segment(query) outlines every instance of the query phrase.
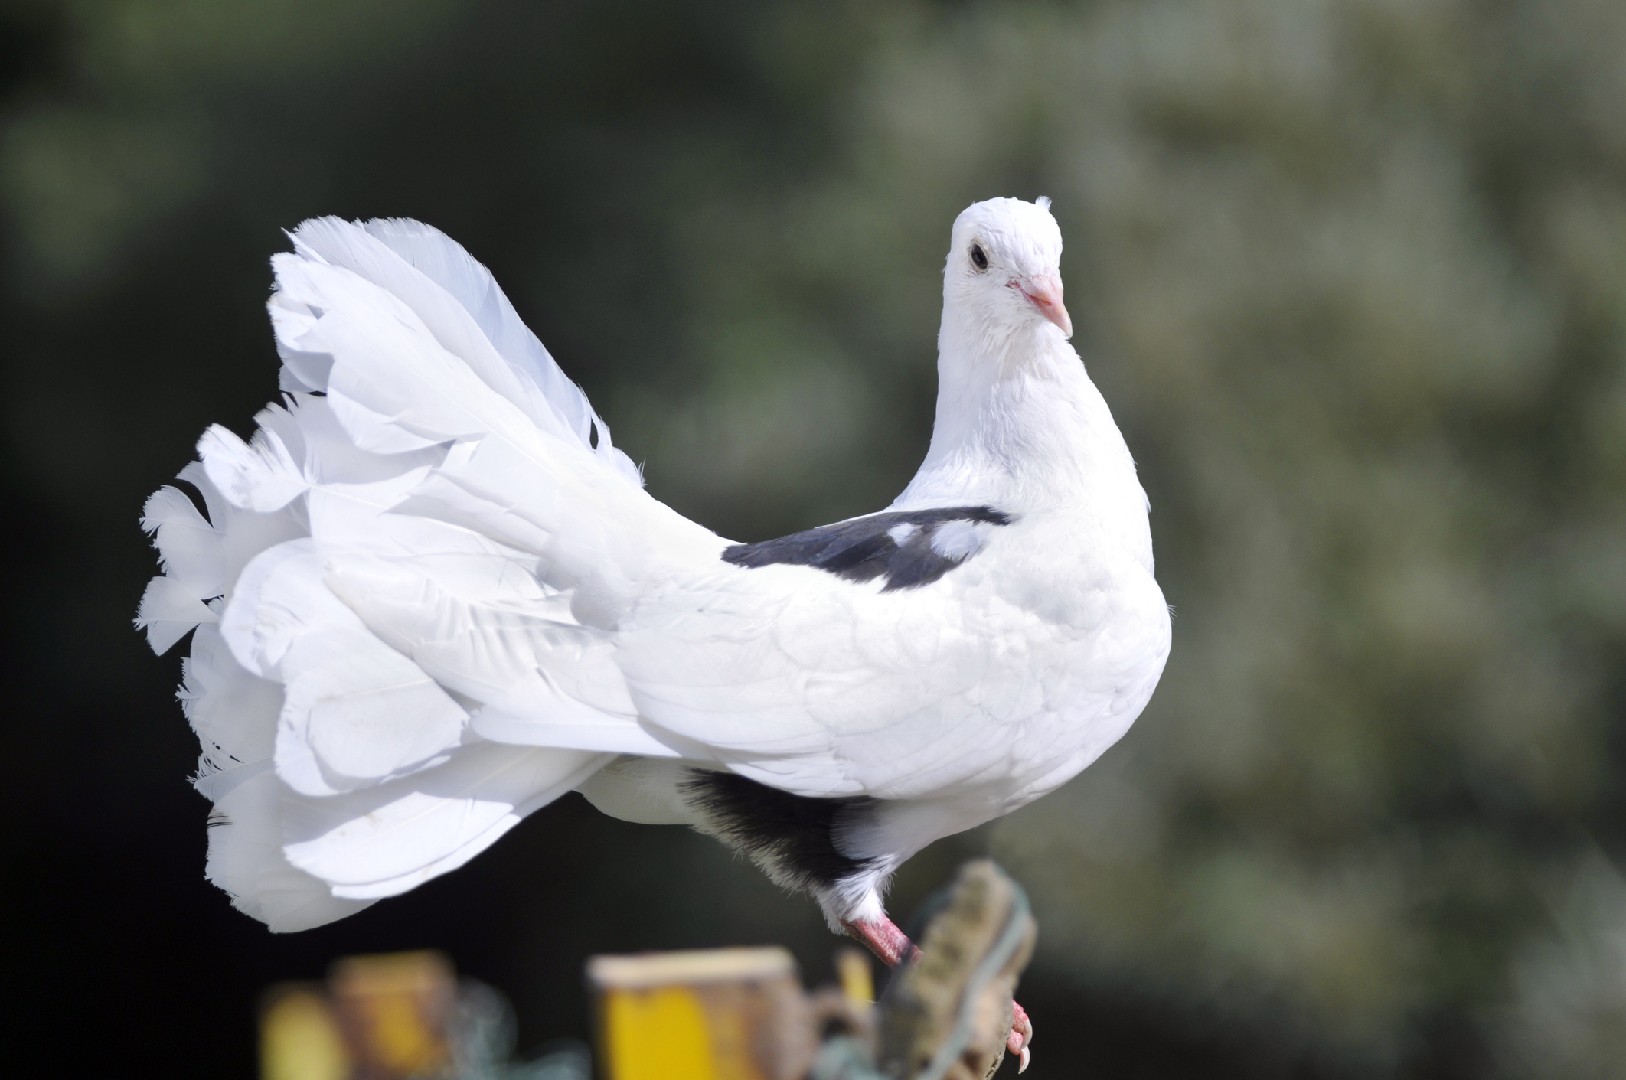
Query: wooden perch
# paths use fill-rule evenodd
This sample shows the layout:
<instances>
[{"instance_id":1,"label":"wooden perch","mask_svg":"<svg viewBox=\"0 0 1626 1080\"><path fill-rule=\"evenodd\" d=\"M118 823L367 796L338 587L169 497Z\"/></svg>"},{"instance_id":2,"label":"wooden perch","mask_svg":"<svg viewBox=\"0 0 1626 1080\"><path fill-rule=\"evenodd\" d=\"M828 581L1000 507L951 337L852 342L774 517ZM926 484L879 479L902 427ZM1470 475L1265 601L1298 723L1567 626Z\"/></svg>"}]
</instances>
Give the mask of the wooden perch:
<instances>
[{"instance_id":1,"label":"wooden perch","mask_svg":"<svg viewBox=\"0 0 1626 1080\"><path fill-rule=\"evenodd\" d=\"M896 975L881 1003L878 1033L877 1062L883 1075L897 1080L979 1080L992 1074L1003 1058L1016 982L1031 956L1037 930L1024 894L992 861L978 860L964 865L919 942L921 955L917 962Z\"/></svg>"},{"instance_id":2,"label":"wooden perch","mask_svg":"<svg viewBox=\"0 0 1626 1080\"><path fill-rule=\"evenodd\" d=\"M588 976L599 997L601 1054L607 1078L619 1080L982 1080L1002 1061L1015 981L1031 955L1036 929L1023 892L990 861L967 863L941 899L922 940L922 959L896 974L873 1019L862 1006L869 989L849 958L843 969L844 993L831 990L804 995L788 952L766 949L594 958ZM849 1034L818 1046L819 1028L834 1021Z\"/></svg>"}]
</instances>

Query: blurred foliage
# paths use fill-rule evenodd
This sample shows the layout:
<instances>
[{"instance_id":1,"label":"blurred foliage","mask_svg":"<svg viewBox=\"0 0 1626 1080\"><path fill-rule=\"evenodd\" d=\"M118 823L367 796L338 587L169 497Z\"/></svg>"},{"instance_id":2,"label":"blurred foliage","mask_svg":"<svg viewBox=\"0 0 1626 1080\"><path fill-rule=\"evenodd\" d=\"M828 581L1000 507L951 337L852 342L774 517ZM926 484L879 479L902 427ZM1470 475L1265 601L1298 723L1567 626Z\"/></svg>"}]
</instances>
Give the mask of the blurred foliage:
<instances>
[{"instance_id":1,"label":"blurred foliage","mask_svg":"<svg viewBox=\"0 0 1626 1080\"><path fill-rule=\"evenodd\" d=\"M810 904L786 901L699 839L602 822L577 806L552 807L465 871L332 930L280 941L239 919L201 882L202 804L180 785L193 751L165 688L174 668L147 658L125 624L150 566L133 525L141 497L188 459L190 439L216 419L243 429L275 384L261 307L278 230L314 213L422 216L485 260L669 503L744 540L875 508L905 483L930 429L939 262L954 213L990 194L1052 195L1068 244L1063 268L1081 350L1141 461L1177 641L1164 686L1131 736L1074 785L1000 824L925 852L901 877L903 908L968 851L989 846L1032 893L1043 934L1030 984L1038 1067L1161 1075L1514 1077L1614 1075L1626 1045L1626 473L1626 7L1615 0L1236 0L1105 0L1076 4L645 3L15 0L0 12L0 308L8 386L2 433L18 568L12 610L30 614L17 678L52 694L13 719L23 753L73 769L34 769L8 792L19 869L49 887L8 901L57 953L42 999L73 1001L75 960L168 987L144 1006L240 1064L255 981L342 949L439 942L517 997L530 1036L568 1032L578 950L793 938L809 958L826 949Z\"/></svg>"}]
</instances>

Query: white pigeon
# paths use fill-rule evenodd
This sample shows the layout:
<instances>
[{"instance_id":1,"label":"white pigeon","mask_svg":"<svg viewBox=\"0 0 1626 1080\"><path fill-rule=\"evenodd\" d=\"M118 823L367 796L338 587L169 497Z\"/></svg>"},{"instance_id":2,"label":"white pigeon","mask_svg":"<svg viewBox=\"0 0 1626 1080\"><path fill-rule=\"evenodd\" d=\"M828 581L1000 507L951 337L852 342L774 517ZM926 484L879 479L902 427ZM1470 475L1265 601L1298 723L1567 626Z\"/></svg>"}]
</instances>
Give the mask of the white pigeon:
<instances>
[{"instance_id":1,"label":"white pigeon","mask_svg":"<svg viewBox=\"0 0 1626 1080\"><path fill-rule=\"evenodd\" d=\"M244 911L280 932L322 925L462 865L529 813L574 789L619 819L691 825L746 854L779 884L814 895L833 930L850 932L894 965L913 949L882 908L882 893L899 864L931 842L1006 814L1070 780L1124 734L1150 698L1170 648L1169 611L1154 577L1147 500L1122 436L1072 346L1059 273L1061 236L1045 200L989 199L956 219L945 271L935 426L923 465L886 510L769 541L734 544L657 502L584 397L520 320L488 271L442 233L411 220L309 220L291 234L294 251L274 256L273 319L284 399L261 412L251 441L211 426L179 479L200 493L205 515L182 488L162 487L144 508L164 569L144 593L137 621L158 653L192 633L179 698L203 749L194 783L213 803L206 874ZM1019 1008L1009 1046L1025 1060L1032 1027Z\"/></svg>"}]
</instances>

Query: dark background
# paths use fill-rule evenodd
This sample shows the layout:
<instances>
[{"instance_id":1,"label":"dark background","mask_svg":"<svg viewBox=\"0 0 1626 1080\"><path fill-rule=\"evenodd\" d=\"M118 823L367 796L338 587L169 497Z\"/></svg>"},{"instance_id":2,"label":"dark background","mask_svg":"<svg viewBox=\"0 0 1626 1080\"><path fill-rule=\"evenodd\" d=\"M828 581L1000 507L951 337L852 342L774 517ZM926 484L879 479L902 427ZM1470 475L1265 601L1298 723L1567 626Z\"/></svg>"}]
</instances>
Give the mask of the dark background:
<instances>
[{"instance_id":1,"label":"dark background","mask_svg":"<svg viewBox=\"0 0 1626 1080\"><path fill-rule=\"evenodd\" d=\"M275 359L262 308L281 229L315 214L416 216L444 228L488 264L666 501L729 536L753 540L882 506L913 472L930 427L939 274L950 221L970 201L998 194L1054 197L1077 344L1125 430L1152 498L1160 576L1176 611L1174 652L1162 689L1128 738L1065 791L986 829L934 846L901 873L893 904L907 912L967 854L991 851L1031 890L1043 938L1021 996L1037 1018L1037 1077L1576 1077L1618 1075L1626 1040L1626 374L1626 6L1615 0L1246 0L1224 5L1145 0L1067 4L530 3L517 0L10 2L0 9L0 302L8 624L5 928L13 1046L43 1046L57 1076L250 1076L256 996L274 979L315 977L344 953L434 945L515 1000L525 1047L587 1032L581 962L592 952L782 942L823 982L833 944L816 914L701 837L604 820L573 796L539 813L466 868L330 928L276 938L202 880L205 802L185 784L197 749L173 698L176 655L154 660L129 622L154 561L135 524L144 497L186 463L206 423L239 430L275 392Z\"/></svg>"}]
</instances>

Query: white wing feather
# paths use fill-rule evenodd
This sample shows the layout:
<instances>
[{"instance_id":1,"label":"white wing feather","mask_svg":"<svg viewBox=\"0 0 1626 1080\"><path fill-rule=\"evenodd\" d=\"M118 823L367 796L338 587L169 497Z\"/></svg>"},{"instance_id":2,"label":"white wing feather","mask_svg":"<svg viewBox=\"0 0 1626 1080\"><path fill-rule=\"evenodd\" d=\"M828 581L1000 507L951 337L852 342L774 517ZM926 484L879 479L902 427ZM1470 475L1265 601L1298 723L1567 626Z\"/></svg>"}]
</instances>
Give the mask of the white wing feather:
<instances>
[{"instance_id":1,"label":"white wing feather","mask_svg":"<svg viewBox=\"0 0 1626 1080\"><path fill-rule=\"evenodd\" d=\"M617 656L645 721L672 739L702 744L740 774L807 796L865 794L886 799L984 799L994 814L1031 799L1077 771L1116 741L1150 694L1158 673L1145 661L1167 643L1167 613L1149 573L1107 584L1105 566L1094 580L1088 564L1072 567L1064 586L1048 566L999 549L1006 537L993 538L987 554L928 587L883 593L881 581L859 585L805 566L771 566L731 572L715 569L675 590L645 597L629 616ZM1035 514L1024 521L1024 548L1045 552L1091 549L1077 542L1078 519L1060 515L1048 523Z\"/></svg>"}]
</instances>

